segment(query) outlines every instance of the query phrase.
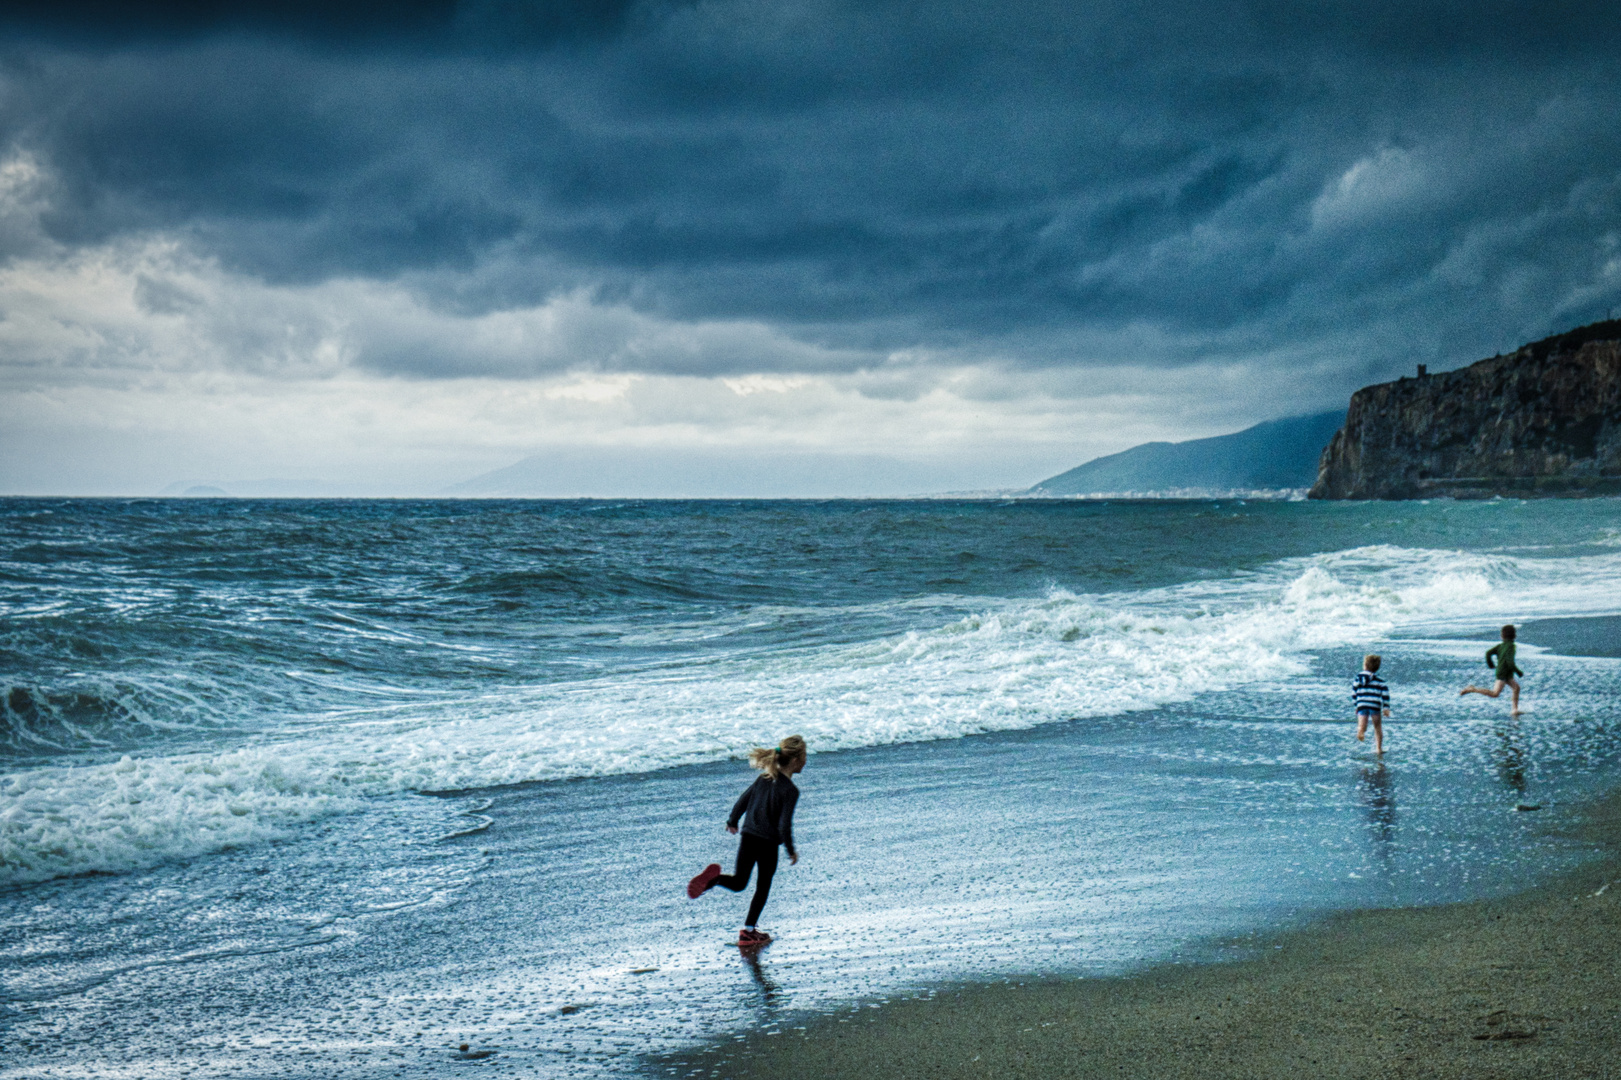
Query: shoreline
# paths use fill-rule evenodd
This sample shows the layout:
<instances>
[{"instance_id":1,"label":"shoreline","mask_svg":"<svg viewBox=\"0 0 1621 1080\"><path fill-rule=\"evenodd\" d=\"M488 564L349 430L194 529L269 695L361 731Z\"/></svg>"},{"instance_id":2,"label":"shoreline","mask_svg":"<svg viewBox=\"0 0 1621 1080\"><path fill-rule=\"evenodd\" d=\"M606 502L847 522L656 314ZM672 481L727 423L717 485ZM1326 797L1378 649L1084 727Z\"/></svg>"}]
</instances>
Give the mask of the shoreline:
<instances>
[{"instance_id":1,"label":"shoreline","mask_svg":"<svg viewBox=\"0 0 1621 1080\"><path fill-rule=\"evenodd\" d=\"M1418 1077L1463 1079L1621 1077L1621 794L1620 787L1584 806L1573 827L1549 830L1601 848L1599 859L1515 895L1428 907L1354 910L1260 938L1245 959L1188 965L1164 964L1118 976L967 983L938 987L932 993L803 1017L802 1026L750 1032L685 1053L649 1058L647 1072L725 1078L817 1078L1092 1077L1193 1078Z\"/></svg>"}]
</instances>

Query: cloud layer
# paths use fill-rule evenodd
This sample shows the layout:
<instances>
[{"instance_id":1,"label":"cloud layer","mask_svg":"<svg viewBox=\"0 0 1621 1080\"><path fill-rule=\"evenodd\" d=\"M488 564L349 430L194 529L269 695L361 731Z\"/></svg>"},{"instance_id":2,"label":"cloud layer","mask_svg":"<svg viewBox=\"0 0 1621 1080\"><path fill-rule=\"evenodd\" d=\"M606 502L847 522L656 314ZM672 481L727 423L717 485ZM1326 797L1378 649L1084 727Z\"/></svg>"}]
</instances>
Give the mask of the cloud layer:
<instances>
[{"instance_id":1,"label":"cloud layer","mask_svg":"<svg viewBox=\"0 0 1621 1080\"><path fill-rule=\"evenodd\" d=\"M739 395L720 380L811 379L771 400L803 400L811 384L848 397L845 422L943 393L962 403L955 424L989 404L1037 473L1144 433L1192 437L1334 404L1357 386L1421 363L1460 364L1621 307L1621 18L1614 4L1284 3L529 3L322 4L8 5L0 57L0 377L13 410L26 394L104 392L187 373L322 386L484 381L521 394L591 376L706 383L755 408L768 394ZM1113 434L1027 436L1020 420L1070 408L1084 418L1103 400L1135 402ZM719 420L698 410L682 445L772 440L742 412ZM840 427L811 406L775 423L787 447ZM587 442L636 444L645 429L587 427ZM539 430L496 440L520 450L558 442ZM957 476L942 450L940 487Z\"/></svg>"}]
</instances>

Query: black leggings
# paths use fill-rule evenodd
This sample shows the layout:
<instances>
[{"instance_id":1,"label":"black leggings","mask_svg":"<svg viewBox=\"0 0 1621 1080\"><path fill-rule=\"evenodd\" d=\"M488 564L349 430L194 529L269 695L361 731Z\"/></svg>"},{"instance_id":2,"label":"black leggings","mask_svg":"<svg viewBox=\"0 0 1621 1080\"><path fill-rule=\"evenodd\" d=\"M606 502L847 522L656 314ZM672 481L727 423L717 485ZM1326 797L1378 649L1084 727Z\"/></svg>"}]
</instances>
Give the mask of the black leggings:
<instances>
[{"instance_id":1,"label":"black leggings","mask_svg":"<svg viewBox=\"0 0 1621 1080\"><path fill-rule=\"evenodd\" d=\"M731 875L723 875L716 878L713 884L738 893L746 888L752 870L758 865L758 878L756 888L749 908L745 926L754 927L768 898L771 884L778 862L778 844L755 835L745 832L741 834L735 872Z\"/></svg>"}]
</instances>

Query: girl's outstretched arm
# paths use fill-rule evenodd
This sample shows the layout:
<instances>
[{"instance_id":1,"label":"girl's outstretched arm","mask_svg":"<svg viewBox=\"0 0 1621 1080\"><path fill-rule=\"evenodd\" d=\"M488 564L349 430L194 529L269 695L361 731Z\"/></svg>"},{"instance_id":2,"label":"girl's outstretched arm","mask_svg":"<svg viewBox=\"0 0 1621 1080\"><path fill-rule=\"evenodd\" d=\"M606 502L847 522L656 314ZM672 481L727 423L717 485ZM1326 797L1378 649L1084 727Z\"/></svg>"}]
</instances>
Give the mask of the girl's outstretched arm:
<instances>
[{"instance_id":1,"label":"girl's outstretched arm","mask_svg":"<svg viewBox=\"0 0 1621 1080\"><path fill-rule=\"evenodd\" d=\"M753 785L746 789L735 803L727 820L726 831L733 834L738 833L738 824L745 812L753 789Z\"/></svg>"},{"instance_id":2,"label":"girl's outstretched arm","mask_svg":"<svg viewBox=\"0 0 1621 1080\"><path fill-rule=\"evenodd\" d=\"M778 832L788 853L791 864L796 864L798 860L797 852L792 837L792 820L799 793L797 788L790 788L780 813L778 824Z\"/></svg>"}]
</instances>

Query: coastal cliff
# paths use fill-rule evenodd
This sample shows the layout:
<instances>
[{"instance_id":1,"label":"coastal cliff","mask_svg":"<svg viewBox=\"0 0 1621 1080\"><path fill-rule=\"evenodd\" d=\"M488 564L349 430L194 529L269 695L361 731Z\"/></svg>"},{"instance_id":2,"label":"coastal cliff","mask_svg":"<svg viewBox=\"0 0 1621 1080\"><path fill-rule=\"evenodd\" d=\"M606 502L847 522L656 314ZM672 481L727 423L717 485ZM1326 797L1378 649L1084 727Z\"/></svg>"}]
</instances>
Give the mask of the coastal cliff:
<instances>
[{"instance_id":1,"label":"coastal cliff","mask_svg":"<svg viewBox=\"0 0 1621 1080\"><path fill-rule=\"evenodd\" d=\"M1317 479L1308 496L1315 499L1399 499L1450 496L1462 498L1621 495L1621 320L1610 320L1572 330L1451 372L1411 377L1363 388L1352 396L1344 424L1321 454Z\"/></svg>"}]
</instances>

